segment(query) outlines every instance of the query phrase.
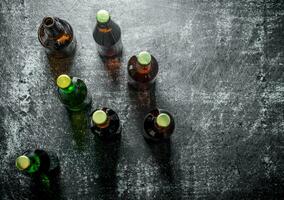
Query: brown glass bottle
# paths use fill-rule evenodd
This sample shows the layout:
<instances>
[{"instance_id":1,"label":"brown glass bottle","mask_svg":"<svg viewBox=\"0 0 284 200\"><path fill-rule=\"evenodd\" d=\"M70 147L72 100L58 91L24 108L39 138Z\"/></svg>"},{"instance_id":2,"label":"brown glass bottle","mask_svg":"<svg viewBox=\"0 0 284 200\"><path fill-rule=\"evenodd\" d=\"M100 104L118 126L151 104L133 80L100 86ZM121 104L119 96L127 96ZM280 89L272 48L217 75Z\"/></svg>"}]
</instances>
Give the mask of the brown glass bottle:
<instances>
[{"instance_id":1,"label":"brown glass bottle","mask_svg":"<svg viewBox=\"0 0 284 200\"><path fill-rule=\"evenodd\" d=\"M104 107L103 108L94 110L91 115L91 131L100 138L105 141L112 140L120 138L122 128L120 122L119 118L116 112L111 109Z\"/></svg>"},{"instance_id":2,"label":"brown glass bottle","mask_svg":"<svg viewBox=\"0 0 284 200\"><path fill-rule=\"evenodd\" d=\"M54 57L59 58L72 56L74 53L76 49L76 40L71 25L67 22L66 21L56 17L45 17L40 25L39 29L38 30L38 38L43 47L45 47L47 54Z\"/></svg>"},{"instance_id":3,"label":"brown glass bottle","mask_svg":"<svg viewBox=\"0 0 284 200\"><path fill-rule=\"evenodd\" d=\"M132 56L128 62L127 70L128 72L128 81L129 85L136 89L141 90L145 90L150 88L154 83L159 70L157 61L154 56L153 56L149 53L146 51L142 51L136 56L137 55Z\"/></svg>"},{"instance_id":4,"label":"brown glass bottle","mask_svg":"<svg viewBox=\"0 0 284 200\"><path fill-rule=\"evenodd\" d=\"M97 23L93 32L93 37L95 41L97 44L97 48L99 55L103 58L108 58L120 56L122 53L123 45L122 47L121 36L121 29L113 20L112 21L108 12L104 10L99 10L96 15Z\"/></svg>"},{"instance_id":5,"label":"brown glass bottle","mask_svg":"<svg viewBox=\"0 0 284 200\"><path fill-rule=\"evenodd\" d=\"M147 114L144 120L144 129L143 134L144 138L149 140L156 141L165 140L169 139L173 132L175 128L175 124L174 120L172 116L169 112L162 109L155 109L153 110Z\"/></svg>"}]
</instances>

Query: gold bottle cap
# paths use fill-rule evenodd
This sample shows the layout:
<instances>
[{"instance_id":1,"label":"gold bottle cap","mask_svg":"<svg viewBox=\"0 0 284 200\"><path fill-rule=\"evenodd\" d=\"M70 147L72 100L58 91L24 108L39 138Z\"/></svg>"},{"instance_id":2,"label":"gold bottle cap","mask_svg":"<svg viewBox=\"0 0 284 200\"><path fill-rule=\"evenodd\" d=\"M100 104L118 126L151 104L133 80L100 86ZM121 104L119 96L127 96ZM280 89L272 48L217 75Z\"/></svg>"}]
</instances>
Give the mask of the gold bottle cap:
<instances>
[{"instance_id":1,"label":"gold bottle cap","mask_svg":"<svg viewBox=\"0 0 284 200\"><path fill-rule=\"evenodd\" d=\"M170 117L169 115L165 113L162 113L158 115L156 119L156 123L159 124L157 125L164 128L169 126L171 121Z\"/></svg>"},{"instance_id":2,"label":"gold bottle cap","mask_svg":"<svg viewBox=\"0 0 284 200\"><path fill-rule=\"evenodd\" d=\"M62 89L64 89L68 87L68 85L69 87L72 81L71 78L67 75L65 74L63 74L58 77L56 83L57 81L57 86Z\"/></svg>"},{"instance_id":3,"label":"gold bottle cap","mask_svg":"<svg viewBox=\"0 0 284 200\"><path fill-rule=\"evenodd\" d=\"M105 23L109 21L110 17L110 15L108 11L104 10L99 10L96 15L96 18L99 23Z\"/></svg>"},{"instance_id":4,"label":"gold bottle cap","mask_svg":"<svg viewBox=\"0 0 284 200\"><path fill-rule=\"evenodd\" d=\"M139 63L139 64L144 65L148 65L151 61L151 55L150 53L146 51L144 51L140 52L137 56L137 59Z\"/></svg>"},{"instance_id":5,"label":"gold bottle cap","mask_svg":"<svg viewBox=\"0 0 284 200\"><path fill-rule=\"evenodd\" d=\"M92 119L95 124L99 125L104 124L107 120L107 116L106 112L105 112L102 110L98 110L94 112L92 116Z\"/></svg>"},{"instance_id":6,"label":"gold bottle cap","mask_svg":"<svg viewBox=\"0 0 284 200\"><path fill-rule=\"evenodd\" d=\"M22 170L23 170L27 169L30 165L30 160L27 156L23 155L21 156L19 156L16 160L16 165L17 169Z\"/></svg>"}]
</instances>

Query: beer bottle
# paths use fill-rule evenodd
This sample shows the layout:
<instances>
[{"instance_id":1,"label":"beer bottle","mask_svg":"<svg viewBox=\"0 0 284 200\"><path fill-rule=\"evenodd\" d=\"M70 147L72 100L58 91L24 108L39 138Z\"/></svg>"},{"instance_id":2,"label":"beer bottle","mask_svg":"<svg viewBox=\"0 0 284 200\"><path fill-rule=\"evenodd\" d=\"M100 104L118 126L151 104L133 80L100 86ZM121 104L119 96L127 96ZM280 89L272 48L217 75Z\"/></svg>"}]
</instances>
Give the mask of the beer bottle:
<instances>
[{"instance_id":1,"label":"beer bottle","mask_svg":"<svg viewBox=\"0 0 284 200\"><path fill-rule=\"evenodd\" d=\"M155 80L158 73L158 64L154 56L153 56L149 53L146 51L142 51L136 56L137 55L132 56L128 62L127 70L128 72L128 79L129 85L136 89L141 90L146 90L150 88L153 84Z\"/></svg>"},{"instance_id":2,"label":"beer bottle","mask_svg":"<svg viewBox=\"0 0 284 200\"><path fill-rule=\"evenodd\" d=\"M97 44L97 48L99 55L103 58L107 58L116 57L121 55L122 51L121 31L119 26L112 20L109 13L105 10L99 10L96 15L97 24L96 25L93 32L93 37L95 41Z\"/></svg>"},{"instance_id":3,"label":"beer bottle","mask_svg":"<svg viewBox=\"0 0 284 200\"><path fill-rule=\"evenodd\" d=\"M43 174L50 175L58 172L60 167L59 162L59 160L56 154L40 149L36 149L34 150L30 150L26 151L23 155L19 156L16 160L16 168L21 171L26 175L35 176Z\"/></svg>"},{"instance_id":4,"label":"beer bottle","mask_svg":"<svg viewBox=\"0 0 284 200\"><path fill-rule=\"evenodd\" d=\"M100 138L104 140L110 140L119 138L122 130L119 118L116 112L111 109L104 107L103 108L97 109L91 114L91 131Z\"/></svg>"},{"instance_id":5,"label":"beer bottle","mask_svg":"<svg viewBox=\"0 0 284 200\"><path fill-rule=\"evenodd\" d=\"M57 17L44 17L44 18L38 30L38 38L43 47L45 47L47 54L57 58L68 57L74 54L76 47L76 40L71 25L67 22Z\"/></svg>"},{"instance_id":6,"label":"beer bottle","mask_svg":"<svg viewBox=\"0 0 284 200\"><path fill-rule=\"evenodd\" d=\"M172 115L168 112L162 109L154 109L147 114L144 120L144 134L145 139L148 139L154 141L169 139L173 132L175 128L175 124Z\"/></svg>"},{"instance_id":7,"label":"beer bottle","mask_svg":"<svg viewBox=\"0 0 284 200\"><path fill-rule=\"evenodd\" d=\"M87 95L89 94L87 92L87 88L84 82L80 79L76 77L71 77L65 74L63 74L58 77L56 82L58 87L58 92L60 101L66 106L66 108L72 111L76 111L83 110L88 106L91 104L91 97Z\"/></svg>"}]
</instances>

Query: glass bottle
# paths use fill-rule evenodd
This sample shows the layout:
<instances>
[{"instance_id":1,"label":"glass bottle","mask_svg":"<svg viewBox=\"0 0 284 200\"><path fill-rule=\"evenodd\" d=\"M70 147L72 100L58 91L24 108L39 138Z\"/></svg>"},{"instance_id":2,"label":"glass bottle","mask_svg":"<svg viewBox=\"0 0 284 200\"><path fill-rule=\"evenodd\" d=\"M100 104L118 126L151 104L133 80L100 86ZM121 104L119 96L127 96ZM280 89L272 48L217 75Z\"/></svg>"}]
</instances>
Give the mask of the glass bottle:
<instances>
[{"instance_id":1,"label":"glass bottle","mask_svg":"<svg viewBox=\"0 0 284 200\"><path fill-rule=\"evenodd\" d=\"M120 137L122 128L120 122L119 118L116 112L111 109L104 107L103 108L97 109L91 114L91 131L100 138L104 140L109 140L116 139Z\"/></svg>"},{"instance_id":2,"label":"glass bottle","mask_svg":"<svg viewBox=\"0 0 284 200\"><path fill-rule=\"evenodd\" d=\"M48 152L44 150L40 149L36 149L34 150L30 150L26 151L23 155L19 156L16 160L16 168L24 173L24 174L32 176L44 174L49 175L53 173L57 173L60 168L59 160L56 154L52 152Z\"/></svg>"},{"instance_id":3,"label":"glass bottle","mask_svg":"<svg viewBox=\"0 0 284 200\"><path fill-rule=\"evenodd\" d=\"M149 53L146 51L142 51L136 56L137 55L132 56L128 62L127 70L128 72L128 81L129 85L136 89L141 90L146 90L150 88L154 83L159 70L157 61L154 56L153 56Z\"/></svg>"},{"instance_id":4,"label":"glass bottle","mask_svg":"<svg viewBox=\"0 0 284 200\"><path fill-rule=\"evenodd\" d=\"M173 118L171 114L168 112L162 109L154 109L147 114L144 120L144 132L143 136L147 139L155 141L164 140L169 139L173 132L175 128L175 123Z\"/></svg>"},{"instance_id":5,"label":"glass bottle","mask_svg":"<svg viewBox=\"0 0 284 200\"><path fill-rule=\"evenodd\" d=\"M97 48L99 55L103 58L108 58L120 56L122 53L123 45L122 47L121 34L121 30L119 26L112 20L108 11L104 10L99 10L96 15L97 24L96 25L93 32L93 37L95 41L97 44Z\"/></svg>"},{"instance_id":6,"label":"glass bottle","mask_svg":"<svg viewBox=\"0 0 284 200\"><path fill-rule=\"evenodd\" d=\"M66 107L68 109L72 111L77 111L86 109L91 103L91 98L88 94L87 92L87 88L84 82L80 79L76 77L71 77L65 74L63 74L58 77L56 82L58 87L58 92L60 100Z\"/></svg>"},{"instance_id":7,"label":"glass bottle","mask_svg":"<svg viewBox=\"0 0 284 200\"><path fill-rule=\"evenodd\" d=\"M68 22L57 17L44 17L40 26L38 30L38 38L43 47L45 47L47 54L57 58L66 57L73 55L76 49L76 40L71 26Z\"/></svg>"}]
</instances>

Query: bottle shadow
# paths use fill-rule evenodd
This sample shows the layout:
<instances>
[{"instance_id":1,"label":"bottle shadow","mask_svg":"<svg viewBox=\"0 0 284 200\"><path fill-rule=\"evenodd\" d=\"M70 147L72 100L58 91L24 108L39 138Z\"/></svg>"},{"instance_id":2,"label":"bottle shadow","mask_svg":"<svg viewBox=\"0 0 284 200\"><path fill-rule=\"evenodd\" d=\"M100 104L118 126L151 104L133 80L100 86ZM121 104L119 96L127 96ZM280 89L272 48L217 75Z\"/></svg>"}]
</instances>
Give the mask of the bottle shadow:
<instances>
[{"instance_id":1,"label":"bottle shadow","mask_svg":"<svg viewBox=\"0 0 284 200\"><path fill-rule=\"evenodd\" d=\"M136 106L138 110L145 111L149 111L155 108L156 108L156 84L154 83L150 89L144 90L138 90L134 88L130 85L128 83L128 92L130 100L130 102Z\"/></svg>"},{"instance_id":2,"label":"bottle shadow","mask_svg":"<svg viewBox=\"0 0 284 200\"><path fill-rule=\"evenodd\" d=\"M62 191L60 182L60 178L59 171L57 171L55 175L55 173L46 175L42 174L39 176L34 177L30 186L30 190L33 195L34 198L31 199L51 200L50 199L58 200L65 199L62 195Z\"/></svg>"},{"instance_id":3,"label":"bottle shadow","mask_svg":"<svg viewBox=\"0 0 284 200\"><path fill-rule=\"evenodd\" d=\"M95 146L96 166L97 174L96 185L96 189L95 189L97 197L103 199L118 199L118 188L117 183L118 185L117 172L117 167L120 154L120 139L115 140L111 141L104 141L99 138L95 137Z\"/></svg>"},{"instance_id":4,"label":"bottle shadow","mask_svg":"<svg viewBox=\"0 0 284 200\"><path fill-rule=\"evenodd\" d=\"M100 56L100 58L103 64L105 69L114 82L118 82L119 80L121 67L123 62L123 58L122 54L109 58Z\"/></svg>"},{"instance_id":5,"label":"bottle shadow","mask_svg":"<svg viewBox=\"0 0 284 200\"><path fill-rule=\"evenodd\" d=\"M148 147L149 147L150 151L154 158L158 167L159 172L159 176L163 183L167 187L160 187L157 192L156 194L158 199L181 199L181 184L179 178L180 177L178 168L172 157L173 150L170 138L166 140L161 141L157 142L154 142L150 140L145 140Z\"/></svg>"},{"instance_id":6,"label":"bottle shadow","mask_svg":"<svg viewBox=\"0 0 284 200\"><path fill-rule=\"evenodd\" d=\"M83 151L86 147L86 138L87 132L89 128L88 117L86 110L78 111L70 111L69 109L68 114L68 115L70 122L72 132L72 136L77 146L78 150L79 150Z\"/></svg>"},{"instance_id":7,"label":"bottle shadow","mask_svg":"<svg viewBox=\"0 0 284 200\"><path fill-rule=\"evenodd\" d=\"M172 152L171 145L171 140L169 139L167 140L166 140L158 142L154 142L149 140L145 140L150 150L158 165L160 172L161 178L162 178L169 183L173 183L174 181L173 163L171 157L171 150Z\"/></svg>"},{"instance_id":8,"label":"bottle shadow","mask_svg":"<svg viewBox=\"0 0 284 200\"><path fill-rule=\"evenodd\" d=\"M47 55L48 61L50 68L51 73L54 79L55 82L57 78L57 77L61 75L62 74L69 74L70 71L74 63L74 60L75 54L68 57L60 58L59 58L49 55Z\"/></svg>"}]
</instances>

